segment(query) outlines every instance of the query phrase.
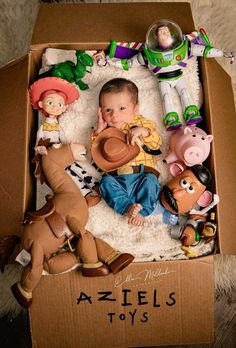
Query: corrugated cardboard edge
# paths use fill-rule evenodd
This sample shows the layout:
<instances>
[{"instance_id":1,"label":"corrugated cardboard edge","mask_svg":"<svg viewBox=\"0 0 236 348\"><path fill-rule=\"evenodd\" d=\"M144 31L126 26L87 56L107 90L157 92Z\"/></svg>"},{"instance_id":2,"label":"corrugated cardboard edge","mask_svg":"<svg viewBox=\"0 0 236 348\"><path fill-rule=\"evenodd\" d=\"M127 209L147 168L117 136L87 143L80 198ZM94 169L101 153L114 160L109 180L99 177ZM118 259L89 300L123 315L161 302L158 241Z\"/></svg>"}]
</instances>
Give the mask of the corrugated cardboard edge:
<instances>
[{"instance_id":1,"label":"corrugated cardboard edge","mask_svg":"<svg viewBox=\"0 0 236 348\"><path fill-rule=\"evenodd\" d=\"M1 168L0 180L1 184L1 205L5 206L0 210L5 212L4 217L5 224L1 226L3 234L15 234L20 233L24 212L28 208L30 200L32 201L32 197L30 193L32 190L30 187L32 183L30 179L30 168L29 153L31 126L29 114L30 110L28 99L29 55L27 55L11 62L7 65L0 69L0 77L1 81L0 90L0 106L2 113L2 118L0 131L1 145L1 163L4 164ZM14 228L17 223L19 227L19 231Z\"/></svg>"},{"instance_id":2,"label":"corrugated cardboard edge","mask_svg":"<svg viewBox=\"0 0 236 348\"><path fill-rule=\"evenodd\" d=\"M236 217L234 203L236 195L236 181L235 177L236 167L236 115L231 81L230 77L214 59L203 60L205 74L204 79L205 105L206 111L210 116L209 120L210 124L210 131L214 134L212 154L211 155L214 163L216 191L220 198L220 201L217 207L217 213L219 232L219 243L220 253L225 254L236 254L235 234L236 230Z\"/></svg>"}]
</instances>

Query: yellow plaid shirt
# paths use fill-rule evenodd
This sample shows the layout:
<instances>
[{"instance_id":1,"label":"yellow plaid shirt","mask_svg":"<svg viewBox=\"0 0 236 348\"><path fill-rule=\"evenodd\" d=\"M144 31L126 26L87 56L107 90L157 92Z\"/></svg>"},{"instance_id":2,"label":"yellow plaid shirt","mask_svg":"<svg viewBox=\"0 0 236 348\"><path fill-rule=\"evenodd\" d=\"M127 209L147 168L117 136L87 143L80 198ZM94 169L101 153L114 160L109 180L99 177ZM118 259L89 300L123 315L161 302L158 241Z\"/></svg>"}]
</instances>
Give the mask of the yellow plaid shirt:
<instances>
[{"instance_id":1,"label":"yellow plaid shirt","mask_svg":"<svg viewBox=\"0 0 236 348\"><path fill-rule=\"evenodd\" d=\"M121 128L122 131L127 134L129 130L132 126L141 126L147 128L149 131L150 135L141 139L146 146L151 149L159 149L162 143L162 140L160 135L157 131L154 122L151 121L147 119L140 115L135 115L134 119L132 122L123 124ZM131 161L127 164L125 166L139 165L141 164L155 168L156 166L157 160L157 156L154 156L147 153L140 147L140 151L138 155Z\"/></svg>"}]
</instances>

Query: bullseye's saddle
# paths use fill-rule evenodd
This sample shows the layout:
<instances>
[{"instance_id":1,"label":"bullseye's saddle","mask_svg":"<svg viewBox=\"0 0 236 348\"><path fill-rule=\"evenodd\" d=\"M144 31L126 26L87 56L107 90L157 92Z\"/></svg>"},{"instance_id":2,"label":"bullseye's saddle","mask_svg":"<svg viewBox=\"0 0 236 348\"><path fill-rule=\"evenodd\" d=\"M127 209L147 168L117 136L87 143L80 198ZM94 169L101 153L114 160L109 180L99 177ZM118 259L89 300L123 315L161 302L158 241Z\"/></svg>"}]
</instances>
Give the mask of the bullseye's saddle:
<instances>
[{"instance_id":1,"label":"bullseye's saddle","mask_svg":"<svg viewBox=\"0 0 236 348\"><path fill-rule=\"evenodd\" d=\"M61 238L63 236L67 237L69 239L73 238L73 234L64 220L59 213L56 212L55 201L54 203L53 196L46 196L46 200L47 200L46 204L40 209L36 211L31 212L27 212L25 218L23 222L23 224L29 224L34 223L38 221L46 220L52 231L57 238Z\"/></svg>"}]
</instances>

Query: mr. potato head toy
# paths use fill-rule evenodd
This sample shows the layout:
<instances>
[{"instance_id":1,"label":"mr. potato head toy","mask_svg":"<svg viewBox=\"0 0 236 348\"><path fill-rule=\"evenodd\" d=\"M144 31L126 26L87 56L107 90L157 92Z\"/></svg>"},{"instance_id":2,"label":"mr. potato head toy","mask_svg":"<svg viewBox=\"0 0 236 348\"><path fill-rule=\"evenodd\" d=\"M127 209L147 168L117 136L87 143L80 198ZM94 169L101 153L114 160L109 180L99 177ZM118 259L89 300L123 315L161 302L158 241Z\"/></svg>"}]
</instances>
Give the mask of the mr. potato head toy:
<instances>
[{"instance_id":1,"label":"mr. potato head toy","mask_svg":"<svg viewBox=\"0 0 236 348\"><path fill-rule=\"evenodd\" d=\"M162 212L163 216L163 222L173 225L177 224L181 215L187 215L187 221L184 226L180 226L178 238L181 240L183 246L187 247L196 244L199 239L199 235L198 230L199 224L203 225L206 221L207 216L206 212L218 202L218 196L214 194L214 200L211 192L207 188L211 181L211 173L204 165L195 165L184 170L166 183L163 187L160 196L160 198L153 214ZM192 209L197 205L205 209L199 210Z\"/></svg>"}]
</instances>

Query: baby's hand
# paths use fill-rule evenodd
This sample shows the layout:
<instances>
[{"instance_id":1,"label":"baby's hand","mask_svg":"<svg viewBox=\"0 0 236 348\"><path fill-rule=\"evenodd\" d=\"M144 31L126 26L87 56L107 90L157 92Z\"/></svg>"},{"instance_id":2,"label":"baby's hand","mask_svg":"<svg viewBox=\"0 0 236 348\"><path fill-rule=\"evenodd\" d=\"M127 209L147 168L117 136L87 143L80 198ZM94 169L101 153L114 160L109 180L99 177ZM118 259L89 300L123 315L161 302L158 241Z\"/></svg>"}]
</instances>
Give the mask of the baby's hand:
<instances>
[{"instance_id":1,"label":"baby's hand","mask_svg":"<svg viewBox=\"0 0 236 348\"><path fill-rule=\"evenodd\" d=\"M148 129L144 127L140 126L129 129L129 133L128 136L130 144L133 145L135 144L136 139L140 137L141 136L146 137L150 135L150 133Z\"/></svg>"},{"instance_id":2,"label":"baby's hand","mask_svg":"<svg viewBox=\"0 0 236 348\"><path fill-rule=\"evenodd\" d=\"M101 107L99 107L98 110L98 122L97 131L96 129L95 134L99 134L101 132L106 128L107 128L107 123L104 121L101 110Z\"/></svg>"}]
</instances>

